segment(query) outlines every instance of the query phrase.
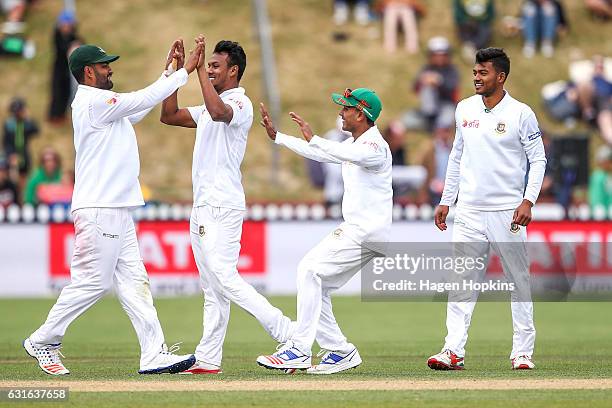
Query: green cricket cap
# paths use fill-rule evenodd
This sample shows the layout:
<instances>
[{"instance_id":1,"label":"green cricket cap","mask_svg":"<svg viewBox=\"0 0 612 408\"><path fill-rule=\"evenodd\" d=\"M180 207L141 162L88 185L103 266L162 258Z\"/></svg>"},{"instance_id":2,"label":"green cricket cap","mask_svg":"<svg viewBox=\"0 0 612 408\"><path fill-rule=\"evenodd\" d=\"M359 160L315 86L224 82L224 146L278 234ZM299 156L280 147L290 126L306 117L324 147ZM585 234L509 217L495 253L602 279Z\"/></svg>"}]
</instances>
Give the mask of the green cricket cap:
<instances>
[{"instance_id":1,"label":"green cricket cap","mask_svg":"<svg viewBox=\"0 0 612 408\"><path fill-rule=\"evenodd\" d=\"M101 47L93 45L86 44L78 47L72 52L69 58L69 67L71 72L80 72L85 66L100 63L109 63L119 59L119 56L113 55L108 55Z\"/></svg>"},{"instance_id":2,"label":"green cricket cap","mask_svg":"<svg viewBox=\"0 0 612 408\"><path fill-rule=\"evenodd\" d=\"M360 110L372 121L376 121L382 110L382 103L380 99L373 90L365 88L359 88L352 90L347 88L343 94L333 93L331 97L333 102L339 105L353 107L355 107Z\"/></svg>"}]
</instances>

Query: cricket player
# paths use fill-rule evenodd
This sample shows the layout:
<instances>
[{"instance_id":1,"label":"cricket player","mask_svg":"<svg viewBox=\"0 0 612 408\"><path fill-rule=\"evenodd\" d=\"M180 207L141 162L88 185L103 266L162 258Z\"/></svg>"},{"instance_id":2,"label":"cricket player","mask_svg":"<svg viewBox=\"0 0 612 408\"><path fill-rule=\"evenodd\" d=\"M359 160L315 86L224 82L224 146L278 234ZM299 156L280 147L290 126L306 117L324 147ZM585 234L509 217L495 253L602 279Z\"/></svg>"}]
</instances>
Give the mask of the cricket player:
<instances>
[{"instance_id":1,"label":"cricket player","mask_svg":"<svg viewBox=\"0 0 612 408\"><path fill-rule=\"evenodd\" d=\"M230 301L234 302L256 318L268 333L277 341L283 342L287 340L293 327L291 320L271 304L239 275L237 268L243 220L246 211L244 191L241 182L240 166L246 150L247 138L253 119L253 107L243 88L239 84L246 67L246 54L238 43L230 41L219 41L205 67L205 38L201 35L196 38L196 44L204 49L197 69L204 105L185 108L178 108L177 91L163 102L160 121L168 125L196 128L196 138L193 155L192 176L194 197L190 227L192 248L200 276L204 297L204 325L203 336L195 351L196 363L184 374L221 374L222 349L230 314ZM180 57L176 66L181 66L183 62Z\"/></svg>"},{"instance_id":2,"label":"cricket player","mask_svg":"<svg viewBox=\"0 0 612 408\"><path fill-rule=\"evenodd\" d=\"M490 246L499 254L507 280L517 285L511 295L511 307L513 322L513 346L510 358L513 369L534 369L532 360L535 338L535 331L529 281L529 265L526 248L526 226L531 222L531 208L535 203L539 194L544 175L546 163L545 153L537 120L529 106L512 98L504 88L510 69L510 60L503 50L498 48L488 48L477 51L473 75L476 94L459 102L456 111L456 135L449 159L443 195L434 215L436 226L442 231L447 230L446 219L450 206L457 202L452 239L455 248L467 248L467 255L477 257L487 256ZM448 332L442 351L428 359L428 367L438 370L450 370L463 369L468 331L478 292L449 293L446 324ZM528 161L530 166L526 187L525 178Z\"/></svg>"},{"instance_id":3,"label":"cricket player","mask_svg":"<svg viewBox=\"0 0 612 408\"><path fill-rule=\"evenodd\" d=\"M167 348L149 287L149 280L140 254L130 209L145 205L138 179L140 165L136 137L133 125L140 121L150 110L187 81L188 74L195 70L202 47L196 47L183 68L170 75L163 74L156 82L141 90L129 93L114 93L113 88L111 63L119 58L94 45L81 45L70 55L69 64L72 73L80 85L71 106L76 155L75 170L76 177L72 201L72 211L75 229L75 241L71 267L71 283L64 288L43 325L26 339L23 345L28 354L37 360L44 373L55 375L69 374L69 370L62 364L60 350L62 339L69 324L94 304L107 292L114 288L123 308L128 315L136 332L141 347L140 374L176 373L189 368L195 361L194 355L174 355L175 347ZM168 55L167 67L176 52L177 40Z\"/></svg>"},{"instance_id":4,"label":"cricket player","mask_svg":"<svg viewBox=\"0 0 612 408\"><path fill-rule=\"evenodd\" d=\"M272 355L258 357L256 362L262 366L292 372L298 369L306 369L309 374L332 374L356 367L362 362L359 352L353 344L349 343L336 322L332 309L330 293L341 287L376 255L375 243L388 242L392 217L392 159L390 150L375 123L382 109L382 104L378 96L370 89L360 88L353 90L348 89L342 94L332 94L333 103L343 106L339 114L343 121L342 130L349 132L353 136L342 142L330 141L314 135L309 125L299 116L291 111L290 116L298 125L305 140L300 139L277 132L265 107L261 104L262 123L271 139L305 157L322 162L341 164L344 189L342 208L344 222L328 235L303 258L298 267L297 290L297 326L291 338ZM314 367L311 363L311 349L315 339L321 348L321 361Z\"/></svg>"}]
</instances>

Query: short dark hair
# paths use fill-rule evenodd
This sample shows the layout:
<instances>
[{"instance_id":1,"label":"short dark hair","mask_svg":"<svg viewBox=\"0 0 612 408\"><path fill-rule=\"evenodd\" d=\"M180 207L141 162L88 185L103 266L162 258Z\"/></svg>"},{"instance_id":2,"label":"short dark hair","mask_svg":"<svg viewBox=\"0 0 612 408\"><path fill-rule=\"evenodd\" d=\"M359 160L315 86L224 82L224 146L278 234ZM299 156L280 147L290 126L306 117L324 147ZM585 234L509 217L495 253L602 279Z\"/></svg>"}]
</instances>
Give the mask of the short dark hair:
<instances>
[{"instance_id":1,"label":"short dark hair","mask_svg":"<svg viewBox=\"0 0 612 408\"><path fill-rule=\"evenodd\" d=\"M237 65L238 67L238 72L237 79L239 83L246 68L246 55L242 47L239 43L231 41L223 40L217 43L213 52L216 53L227 53L228 68Z\"/></svg>"},{"instance_id":2,"label":"short dark hair","mask_svg":"<svg viewBox=\"0 0 612 408\"><path fill-rule=\"evenodd\" d=\"M478 50L476 54L475 60L477 64L482 64L486 62L491 61L493 66L498 73L504 72L507 78L510 72L510 59L502 48L488 47L490 48L486 48Z\"/></svg>"}]
</instances>

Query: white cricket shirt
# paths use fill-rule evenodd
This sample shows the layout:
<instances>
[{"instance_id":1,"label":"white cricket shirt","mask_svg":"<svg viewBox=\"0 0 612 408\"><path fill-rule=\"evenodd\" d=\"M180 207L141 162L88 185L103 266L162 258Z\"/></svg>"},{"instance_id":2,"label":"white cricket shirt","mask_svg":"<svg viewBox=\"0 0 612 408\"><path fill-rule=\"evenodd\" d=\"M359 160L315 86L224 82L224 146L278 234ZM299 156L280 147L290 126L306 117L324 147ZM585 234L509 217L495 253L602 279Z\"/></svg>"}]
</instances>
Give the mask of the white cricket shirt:
<instances>
[{"instance_id":1,"label":"white cricket shirt","mask_svg":"<svg viewBox=\"0 0 612 408\"><path fill-rule=\"evenodd\" d=\"M340 226L341 230L358 243L377 242L388 242L390 235L390 228L392 221L393 196L391 171L392 159L389 147L376 126L373 126L356 139L350 137L341 143L314 136L309 143L304 140L278 132L276 136L275 142L288 148L305 157L322 162L342 164L342 174L344 186L344 192L342 204L342 212L344 221Z\"/></svg>"},{"instance_id":2,"label":"white cricket shirt","mask_svg":"<svg viewBox=\"0 0 612 408\"><path fill-rule=\"evenodd\" d=\"M253 107L251 101L245 94L244 87L228 89L219 95L223 102L231 107L234 114L230 123L213 121L205 105L194 107L187 107L197 126L196 137L193 155L192 174L194 201L194 207L206 205L242 210L246 209L244 192L242 184L240 167L245 153L247 142L247 137L253 121Z\"/></svg>"},{"instance_id":3,"label":"white cricket shirt","mask_svg":"<svg viewBox=\"0 0 612 408\"><path fill-rule=\"evenodd\" d=\"M187 82L188 75L184 68L167 77L163 75L156 82L141 90L129 93L118 93L79 84L74 100L71 105L76 156L75 161L75 183L72 201L72 211L82 208L93 207L129 207L145 205L138 178L140 169L138 147L133 125L139 121L154 107Z\"/></svg>"},{"instance_id":4,"label":"white cricket shirt","mask_svg":"<svg viewBox=\"0 0 612 408\"><path fill-rule=\"evenodd\" d=\"M480 94L462 100L458 105L455 113L456 125L455 139L449 158L443 195L439 204L451 206L457 199L457 206L484 211L493 211L513 209L519 206L524 198L535 204L541 188L546 164L546 158L540 130L535 115L529 106L514 99L506 92L501 101L491 110L487 109ZM525 178L528 160L530 167L527 185L525 189Z\"/></svg>"}]
</instances>

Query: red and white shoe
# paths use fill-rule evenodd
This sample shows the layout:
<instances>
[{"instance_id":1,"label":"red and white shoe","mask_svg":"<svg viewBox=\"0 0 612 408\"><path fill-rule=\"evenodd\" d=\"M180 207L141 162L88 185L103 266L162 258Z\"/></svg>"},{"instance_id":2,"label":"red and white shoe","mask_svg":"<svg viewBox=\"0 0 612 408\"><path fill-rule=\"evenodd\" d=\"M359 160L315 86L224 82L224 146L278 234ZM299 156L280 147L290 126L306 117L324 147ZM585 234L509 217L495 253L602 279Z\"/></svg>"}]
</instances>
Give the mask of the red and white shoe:
<instances>
[{"instance_id":1,"label":"red and white shoe","mask_svg":"<svg viewBox=\"0 0 612 408\"><path fill-rule=\"evenodd\" d=\"M293 341L288 341L287 343L278 345L277 349L278 351L270 355L263 355L258 357L256 361L260 366L270 369L277 369L284 370L286 374L291 374L297 370L304 370L311 367L311 356L304 353L293 345Z\"/></svg>"},{"instance_id":2,"label":"red and white shoe","mask_svg":"<svg viewBox=\"0 0 612 408\"><path fill-rule=\"evenodd\" d=\"M70 374L69 370L64 366L59 356L64 357L60 352L61 344L50 344L39 347L35 346L28 337L23 343L23 346L28 355L37 360L38 363L43 372L52 375L66 375Z\"/></svg>"},{"instance_id":3,"label":"red and white shoe","mask_svg":"<svg viewBox=\"0 0 612 408\"><path fill-rule=\"evenodd\" d=\"M464 358L456 355L456 354L447 348L439 353L432 356L428 359L427 363L430 368L436 370L464 370Z\"/></svg>"},{"instance_id":4,"label":"red and white shoe","mask_svg":"<svg viewBox=\"0 0 612 408\"><path fill-rule=\"evenodd\" d=\"M525 355L521 355L516 357L511 360L512 364L512 369L516 370L523 369L527 369L527 370L535 368L535 364L532 361L530 356Z\"/></svg>"},{"instance_id":5,"label":"red and white shoe","mask_svg":"<svg viewBox=\"0 0 612 408\"><path fill-rule=\"evenodd\" d=\"M210 374L214 375L223 373L221 367L198 360L188 369L179 373L180 374Z\"/></svg>"}]
</instances>

